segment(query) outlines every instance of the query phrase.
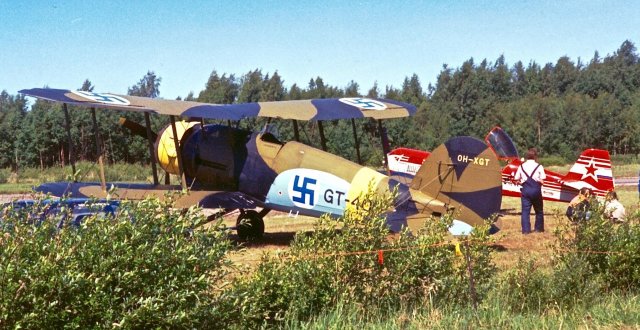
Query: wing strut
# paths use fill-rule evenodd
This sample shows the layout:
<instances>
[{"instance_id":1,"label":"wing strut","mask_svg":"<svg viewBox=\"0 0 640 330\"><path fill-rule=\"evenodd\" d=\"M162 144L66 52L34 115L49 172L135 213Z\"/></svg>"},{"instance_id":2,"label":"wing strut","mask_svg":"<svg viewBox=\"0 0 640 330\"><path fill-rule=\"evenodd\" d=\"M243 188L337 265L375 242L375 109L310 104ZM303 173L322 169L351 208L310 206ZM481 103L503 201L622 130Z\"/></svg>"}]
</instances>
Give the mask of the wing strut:
<instances>
[{"instance_id":1,"label":"wing strut","mask_svg":"<svg viewBox=\"0 0 640 330\"><path fill-rule=\"evenodd\" d=\"M318 126L321 142L321 144L322 150L326 152L327 151L326 138L324 132L322 121L319 120L318 122L317 120Z\"/></svg>"},{"instance_id":2,"label":"wing strut","mask_svg":"<svg viewBox=\"0 0 640 330\"><path fill-rule=\"evenodd\" d=\"M174 144L176 149L176 154L178 166L179 174L181 178L181 185L182 189L187 189L186 178L184 172L182 158L182 153L177 133L176 124L176 116L171 115L170 117L173 136L174 140Z\"/></svg>"},{"instance_id":3,"label":"wing strut","mask_svg":"<svg viewBox=\"0 0 640 330\"><path fill-rule=\"evenodd\" d=\"M156 164L156 160L154 156L155 155L154 148L153 133L151 129L150 117L149 112L145 112L144 115L145 119L146 133L148 142L149 154L150 154L153 178L154 186L159 184Z\"/></svg>"},{"instance_id":4,"label":"wing strut","mask_svg":"<svg viewBox=\"0 0 640 330\"><path fill-rule=\"evenodd\" d=\"M69 146L69 161L71 165L72 169L72 172L73 182L77 182L76 173L75 162L75 158L73 146L70 129L71 124L70 123L70 118L68 110L67 105L66 103L63 103L63 110L65 117L65 127L67 135Z\"/></svg>"},{"instance_id":5,"label":"wing strut","mask_svg":"<svg viewBox=\"0 0 640 330\"><path fill-rule=\"evenodd\" d=\"M292 122L293 122L294 138L296 142L300 142L299 130L297 120L293 119Z\"/></svg>"},{"instance_id":6,"label":"wing strut","mask_svg":"<svg viewBox=\"0 0 640 330\"><path fill-rule=\"evenodd\" d=\"M103 156L101 148L101 138L97 122L96 115L96 108L92 106L91 110L93 126L94 131L96 135L95 141L96 143L96 152L98 156L99 169L100 171L101 188L103 192L106 192L106 182L104 169Z\"/></svg>"},{"instance_id":7,"label":"wing strut","mask_svg":"<svg viewBox=\"0 0 640 330\"><path fill-rule=\"evenodd\" d=\"M360 152L359 146L360 146L359 142L356 128L355 119L353 118L352 117L351 121L354 139L354 141L357 157L358 164L362 165L361 157Z\"/></svg>"},{"instance_id":8,"label":"wing strut","mask_svg":"<svg viewBox=\"0 0 640 330\"><path fill-rule=\"evenodd\" d=\"M389 141L388 138L386 129L384 128L382 124L382 120L378 120L378 128L381 139L382 148L383 154L384 155L383 159L383 161L388 174L389 172L389 168L388 161L386 155L388 155L390 151Z\"/></svg>"}]
</instances>

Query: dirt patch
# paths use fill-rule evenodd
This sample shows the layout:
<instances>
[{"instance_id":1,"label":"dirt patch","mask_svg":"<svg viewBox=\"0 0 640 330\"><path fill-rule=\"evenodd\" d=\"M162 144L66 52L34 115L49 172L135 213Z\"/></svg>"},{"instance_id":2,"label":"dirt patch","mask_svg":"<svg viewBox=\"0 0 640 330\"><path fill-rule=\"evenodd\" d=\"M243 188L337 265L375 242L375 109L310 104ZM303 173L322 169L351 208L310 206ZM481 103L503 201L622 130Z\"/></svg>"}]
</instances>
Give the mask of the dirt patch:
<instances>
[{"instance_id":1,"label":"dirt patch","mask_svg":"<svg viewBox=\"0 0 640 330\"><path fill-rule=\"evenodd\" d=\"M0 194L0 203L4 203L16 200L23 199L31 199L35 198L36 195L32 193L27 193L23 194Z\"/></svg>"},{"instance_id":2,"label":"dirt patch","mask_svg":"<svg viewBox=\"0 0 640 330\"><path fill-rule=\"evenodd\" d=\"M555 243L554 231L562 222L567 221L561 211L567 206L563 203L549 203L545 207L545 233L521 234L520 215L520 208L503 209L503 215L498 218L496 224L501 230L493 236L495 240L493 256L494 261L498 268L502 270L511 268L517 264L520 257L525 258L535 257L540 266L548 265L550 261L551 246ZM275 255L288 249L296 234L300 232L312 232L316 219L309 217L290 218L286 213L273 212L265 217L265 234L262 239L254 241L243 241L238 238L234 231L230 231L230 236L237 249L230 254L230 260L239 266L251 267L258 264L263 255ZM234 226L237 215L230 215L225 217L225 224L230 227ZM534 217L532 213L531 220L533 226Z\"/></svg>"}]
</instances>

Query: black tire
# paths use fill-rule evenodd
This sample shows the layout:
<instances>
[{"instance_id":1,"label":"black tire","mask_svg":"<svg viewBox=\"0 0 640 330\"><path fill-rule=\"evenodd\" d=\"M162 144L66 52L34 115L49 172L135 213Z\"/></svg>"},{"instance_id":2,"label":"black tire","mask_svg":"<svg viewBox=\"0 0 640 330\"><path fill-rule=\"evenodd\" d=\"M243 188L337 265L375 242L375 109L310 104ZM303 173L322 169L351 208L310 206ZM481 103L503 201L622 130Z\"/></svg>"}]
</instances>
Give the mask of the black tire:
<instances>
[{"instance_id":1,"label":"black tire","mask_svg":"<svg viewBox=\"0 0 640 330\"><path fill-rule=\"evenodd\" d=\"M250 211L245 211L240 214L237 219L236 226L237 233L240 239L258 239L263 237L264 231L264 222L257 212L253 210L248 210Z\"/></svg>"}]
</instances>

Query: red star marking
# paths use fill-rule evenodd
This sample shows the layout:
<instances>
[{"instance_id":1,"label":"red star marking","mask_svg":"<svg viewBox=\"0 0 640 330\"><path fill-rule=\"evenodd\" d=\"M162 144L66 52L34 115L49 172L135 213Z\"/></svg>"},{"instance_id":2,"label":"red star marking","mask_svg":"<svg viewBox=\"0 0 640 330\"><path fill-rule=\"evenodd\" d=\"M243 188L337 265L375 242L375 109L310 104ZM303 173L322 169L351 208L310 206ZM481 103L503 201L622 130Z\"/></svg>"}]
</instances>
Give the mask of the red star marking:
<instances>
[{"instance_id":1,"label":"red star marking","mask_svg":"<svg viewBox=\"0 0 640 330\"><path fill-rule=\"evenodd\" d=\"M594 161L590 161L587 167L585 167L586 173L583 174L581 180L585 179L587 177L591 177L597 182L598 182L597 175L596 177L595 173L597 169L594 165L593 162Z\"/></svg>"}]
</instances>

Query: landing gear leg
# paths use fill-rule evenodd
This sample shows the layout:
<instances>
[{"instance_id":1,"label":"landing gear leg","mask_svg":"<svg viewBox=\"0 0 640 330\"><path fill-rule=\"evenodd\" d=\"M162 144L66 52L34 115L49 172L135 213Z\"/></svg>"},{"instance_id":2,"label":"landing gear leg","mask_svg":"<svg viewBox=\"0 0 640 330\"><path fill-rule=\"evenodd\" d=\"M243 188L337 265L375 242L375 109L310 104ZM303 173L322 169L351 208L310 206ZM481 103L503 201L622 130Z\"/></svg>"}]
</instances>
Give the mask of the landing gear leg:
<instances>
[{"instance_id":1,"label":"landing gear leg","mask_svg":"<svg viewBox=\"0 0 640 330\"><path fill-rule=\"evenodd\" d=\"M237 233L240 239L258 239L262 237L264 233L264 224L262 212L259 213L254 210L250 210L246 211L242 209L239 211L241 212L237 219L236 226Z\"/></svg>"}]
</instances>

